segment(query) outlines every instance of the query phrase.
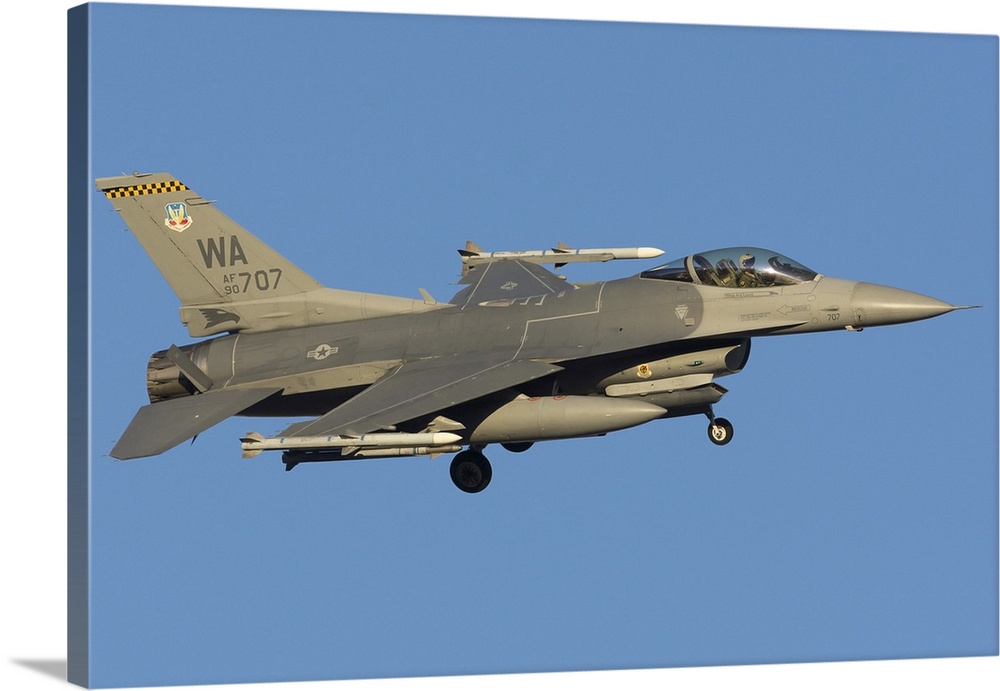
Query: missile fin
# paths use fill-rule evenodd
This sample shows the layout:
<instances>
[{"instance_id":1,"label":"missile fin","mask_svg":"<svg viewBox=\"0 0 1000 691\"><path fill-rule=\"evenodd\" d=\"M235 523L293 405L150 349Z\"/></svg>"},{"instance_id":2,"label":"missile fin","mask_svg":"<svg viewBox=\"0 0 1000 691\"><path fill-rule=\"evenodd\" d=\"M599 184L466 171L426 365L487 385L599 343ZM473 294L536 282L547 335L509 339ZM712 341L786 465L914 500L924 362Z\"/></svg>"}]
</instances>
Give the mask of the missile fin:
<instances>
[{"instance_id":1,"label":"missile fin","mask_svg":"<svg viewBox=\"0 0 1000 691\"><path fill-rule=\"evenodd\" d=\"M240 440L244 447L241 458L246 459L253 458L259 455L264 450L262 449L244 448L247 445L263 442L265 438L262 434L255 432L248 432L244 438L243 436Z\"/></svg>"}]
</instances>

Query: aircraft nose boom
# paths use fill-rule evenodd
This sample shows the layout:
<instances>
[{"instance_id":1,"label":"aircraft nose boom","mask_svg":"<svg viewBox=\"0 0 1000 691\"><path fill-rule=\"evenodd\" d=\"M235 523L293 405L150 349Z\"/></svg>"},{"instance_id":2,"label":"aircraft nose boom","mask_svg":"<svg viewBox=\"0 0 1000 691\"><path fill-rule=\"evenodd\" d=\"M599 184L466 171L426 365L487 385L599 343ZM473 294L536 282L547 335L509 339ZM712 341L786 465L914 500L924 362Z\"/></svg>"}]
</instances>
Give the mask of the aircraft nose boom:
<instances>
[{"instance_id":1,"label":"aircraft nose boom","mask_svg":"<svg viewBox=\"0 0 1000 691\"><path fill-rule=\"evenodd\" d=\"M861 327L904 323L931 318L958 309L954 305L917 293L881 285L863 282L858 282L851 293L851 303L857 325Z\"/></svg>"}]
</instances>

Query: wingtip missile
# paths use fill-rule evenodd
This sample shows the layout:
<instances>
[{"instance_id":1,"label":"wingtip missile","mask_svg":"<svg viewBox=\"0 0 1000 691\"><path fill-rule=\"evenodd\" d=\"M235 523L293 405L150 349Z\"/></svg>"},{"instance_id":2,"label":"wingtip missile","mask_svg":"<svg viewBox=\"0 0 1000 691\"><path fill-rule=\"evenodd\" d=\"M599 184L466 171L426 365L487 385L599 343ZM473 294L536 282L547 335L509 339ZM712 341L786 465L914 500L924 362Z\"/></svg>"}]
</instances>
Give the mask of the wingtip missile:
<instances>
[{"instance_id":1,"label":"wingtip missile","mask_svg":"<svg viewBox=\"0 0 1000 691\"><path fill-rule=\"evenodd\" d=\"M620 248L574 249L561 242L551 251L563 256L570 255L580 255L595 258L590 261L605 261L603 255L612 255L609 259L646 259L653 258L663 255L664 251L658 248L650 247Z\"/></svg>"},{"instance_id":2,"label":"wingtip missile","mask_svg":"<svg viewBox=\"0 0 1000 691\"><path fill-rule=\"evenodd\" d=\"M544 250L502 251L486 252L473 243L467 242L465 249L458 250L465 269L481 264L507 260L521 261L540 264L554 264L561 266L568 263L581 262L604 262L614 260L655 258L665 253L662 249L651 247L631 247L574 249L560 242L557 247Z\"/></svg>"},{"instance_id":3,"label":"wingtip missile","mask_svg":"<svg viewBox=\"0 0 1000 691\"><path fill-rule=\"evenodd\" d=\"M650 247L641 247L637 248L638 254L636 259L647 259L659 257L664 254L664 251L658 248Z\"/></svg>"}]
</instances>

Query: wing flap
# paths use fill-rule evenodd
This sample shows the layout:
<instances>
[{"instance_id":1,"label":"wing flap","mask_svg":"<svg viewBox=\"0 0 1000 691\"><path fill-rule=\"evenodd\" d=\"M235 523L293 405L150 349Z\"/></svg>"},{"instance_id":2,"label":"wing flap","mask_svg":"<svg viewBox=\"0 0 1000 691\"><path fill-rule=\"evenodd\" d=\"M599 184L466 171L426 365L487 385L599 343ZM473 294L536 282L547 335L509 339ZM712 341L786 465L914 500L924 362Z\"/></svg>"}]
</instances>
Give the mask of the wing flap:
<instances>
[{"instance_id":1,"label":"wing flap","mask_svg":"<svg viewBox=\"0 0 1000 691\"><path fill-rule=\"evenodd\" d=\"M402 364L389 372L371 386L325 415L311 422L290 427L284 434L304 435L363 434L386 428L411 419L436 412L546 375L563 369L559 365L529 360L486 362L479 360L456 361L450 357L447 362L428 360Z\"/></svg>"},{"instance_id":2,"label":"wing flap","mask_svg":"<svg viewBox=\"0 0 1000 691\"><path fill-rule=\"evenodd\" d=\"M222 389L193 396L166 400L144 406L138 411L110 453L113 458L126 460L159 454L171 448L228 418L239 413L258 402L280 391L280 388L260 388L256 389Z\"/></svg>"}]
</instances>

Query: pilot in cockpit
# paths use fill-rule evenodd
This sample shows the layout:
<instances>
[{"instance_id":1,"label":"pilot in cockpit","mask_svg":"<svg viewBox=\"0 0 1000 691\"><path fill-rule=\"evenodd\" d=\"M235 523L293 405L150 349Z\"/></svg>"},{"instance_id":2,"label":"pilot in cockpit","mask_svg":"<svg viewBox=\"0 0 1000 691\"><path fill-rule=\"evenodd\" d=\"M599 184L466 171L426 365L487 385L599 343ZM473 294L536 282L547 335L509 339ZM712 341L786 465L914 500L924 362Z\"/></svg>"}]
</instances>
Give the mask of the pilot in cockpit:
<instances>
[{"instance_id":1,"label":"pilot in cockpit","mask_svg":"<svg viewBox=\"0 0 1000 691\"><path fill-rule=\"evenodd\" d=\"M755 265L755 255L746 253L739 258L739 271L736 280L736 284L740 287L744 288L763 287L769 287L775 285L776 281L776 277L775 273L766 269L763 271L758 271ZM772 267L776 258L771 260Z\"/></svg>"},{"instance_id":2,"label":"pilot in cockpit","mask_svg":"<svg viewBox=\"0 0 1000 691\"><path fill-rule=\"evenodd\" d=\"M739 260L739 272L737 278L737 286L746 288L759 286L760 282L755 266L755 259L754 255L748 253L742 255Z\"/></svg>"}]
</instances>

